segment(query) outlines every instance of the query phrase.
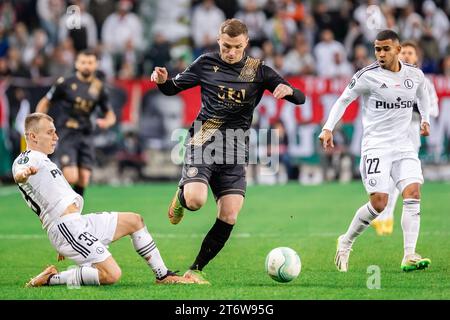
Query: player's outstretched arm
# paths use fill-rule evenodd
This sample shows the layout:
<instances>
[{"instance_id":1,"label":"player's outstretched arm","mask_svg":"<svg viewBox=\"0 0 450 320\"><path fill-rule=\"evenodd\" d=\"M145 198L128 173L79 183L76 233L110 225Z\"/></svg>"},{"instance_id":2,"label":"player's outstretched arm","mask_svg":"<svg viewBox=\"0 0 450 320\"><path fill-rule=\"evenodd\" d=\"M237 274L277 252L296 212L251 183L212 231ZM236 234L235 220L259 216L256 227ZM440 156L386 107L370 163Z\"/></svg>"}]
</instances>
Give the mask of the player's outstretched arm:
<instances>
[{"instance_id":1,"label":"player's outstretched arm","mask_svg":"<svg viewBox=\"0 0 450 320\"><path fill-rule=\"evenodd\" d=\"M430 108L431 110L430 101L430 96L427 88L427 84L426 79L422 72L420 71L423 80L422 80L417 89L416 94L420 102L417 104L421 117L421 121L420 134L423 136L428 136L430 133Z\"/></svg>"},{"instance_id":2,"label":"player's outstretched arm","mask_svg":"<svg viewBox=\"0 0 450 320\"><path fill-rule=\"evenodd\" d=\"M174 95L182 91L193 87L200 84L201 70L200 66L202 58L201 56L196 60L182 72L178 74L175 78L168 79L168 72L166 68L162 67L156 67L152 73L151 77L151 81L155 82L158 86L159 90L164 94L170 96Z\"/></svg>"},{"instance_id":3,"label":"player's outstretched arm","mask_svg":"<svg viewBox=\"0 0 450 320\"><path fill-rule=\"evenodd\" d=\"M297 89L285 84L281 83L275 88L275 89L272 94L275 98L280 99L285 99L292 103L299 105L299 104L303 104L305 101L305 97L304 93Z\"/></svg>"},{"instance_id":4,"label":"player's outstretched arm","mask_svg":"<svg viewBox=\"0 0 450 320\"><path fill-rule=\"evenodd\" d=\"M50 105L50 101L44 96L39 102L36 107L36 112L47 113L49 113L48 112Z\"/></svg>"},{"instance_id":5,"label":"player's outstretched arm","mask_svg":"<svg viewBox=\"0 0 450 320\"><path fill-rule=\"evenodd\" d=\"M284 99L292 103L297 105L305 103L305 95L300 90L289 85L289 83L285 80L274 70L267 65L263 65L262 68L265 89L269 90L273 95L276 99Z\"/></svg>"},{"instance_id":6,"label":"player's outstretched arm","mask_svg":"<svg viewBox=\"0 0 450 320\"><path fill-rule=\"evenodd\" d=\"M31 166L29 167L25 167L17 171L14 176L14 181L15 179L16 183L26 183L29 177L32 175L36 174L38 170L36 167Z\"/></svg>"}]
</instances>

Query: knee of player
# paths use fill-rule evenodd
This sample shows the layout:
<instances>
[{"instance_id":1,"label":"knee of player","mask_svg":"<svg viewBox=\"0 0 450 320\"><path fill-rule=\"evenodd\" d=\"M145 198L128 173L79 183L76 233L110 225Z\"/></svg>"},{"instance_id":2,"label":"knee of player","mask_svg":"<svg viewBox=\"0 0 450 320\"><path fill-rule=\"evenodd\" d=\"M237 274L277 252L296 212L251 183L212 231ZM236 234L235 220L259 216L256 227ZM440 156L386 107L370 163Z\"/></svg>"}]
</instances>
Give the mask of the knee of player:
<instances>
[{"instance_id":1,"label":"knee of player","mask_svg":"<svg viewBox=\"0 0 450 320\"><path fill-rule=\"evenodd\" d=\"M203 198L194 196L195 197L190 197L186 198L186 204L189 210L194 211L198 210L204 205L205 201Z\"/></svg>"},{"instance_id":2,"label":"knee of player","mask_svg":"<svg viewBox=\"0 0 450 320\"><path fill-rule=\"evenodd\" d=\"M112 268L107 270L103 270L101 274L100 279L101 284L106 285L108 285L116 283L120 280L122 273L121 269L118 267L114 268Z\"/></svg>"},{"instance_id":3,"label":"knee of player","mask_svg":"<svg viewBox=\"0 0 450 320\"><path fill-rule=\"evenodd\" d=\"M235 225L237 221L237 217L234 215L220 215L219 218L224 222L231 225Z\"/></svg>"},{"instance_id":4,"label":"knee of player","mask_svg":"<svg viewBox=\"0 0 450 320\"><path fill-rule=\"evenodd\" d=\"M136 231L141 229L145 226L143 217L138 213L132 212L130 212L131 216L132 216L131 223L132 226L135 232Z\"/></svg>"},{"instance_id":5,"label":"knee of player","mask_svg":"<svg viewBox=\"0 0 450 320\"><path fill-rule=\"evenodd\" d=\"M407 190L409 191L405 192L404 197L406 199L420 199L420 190L418 189L414 189L412 190Z\"/></svg>"},{"instance_id":6,"label":"knee of player","mask_svg":"<svg viewBox=\"0 0 450 320\"><path fill-rule=\"evenodd\" d=\"M388 201L388 195L382 194L378 194L380 195L375 195L371 196L371 200L370 201L373 208L379 213L380 213L386 208Z\"/></svg>"}]
</instances>

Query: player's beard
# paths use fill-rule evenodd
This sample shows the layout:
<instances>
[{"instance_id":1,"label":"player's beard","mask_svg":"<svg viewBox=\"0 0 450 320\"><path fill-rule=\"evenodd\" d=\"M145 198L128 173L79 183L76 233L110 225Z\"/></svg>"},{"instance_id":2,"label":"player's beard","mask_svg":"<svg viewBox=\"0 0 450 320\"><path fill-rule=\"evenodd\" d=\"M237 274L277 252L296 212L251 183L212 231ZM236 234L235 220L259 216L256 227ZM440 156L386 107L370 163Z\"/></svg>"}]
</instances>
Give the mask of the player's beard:
<instances>
[{"instance_id":1,"label":"player's beard","mask_svg":"<svg viewBox=\"0 0 450 320\"><path fill-rule=\"evenodd\" d=\"M85 70L84 71L80 71L81 76L85 79L87 79L91 77L92 76L92 72Z\"/></svg>"}]
</instances>

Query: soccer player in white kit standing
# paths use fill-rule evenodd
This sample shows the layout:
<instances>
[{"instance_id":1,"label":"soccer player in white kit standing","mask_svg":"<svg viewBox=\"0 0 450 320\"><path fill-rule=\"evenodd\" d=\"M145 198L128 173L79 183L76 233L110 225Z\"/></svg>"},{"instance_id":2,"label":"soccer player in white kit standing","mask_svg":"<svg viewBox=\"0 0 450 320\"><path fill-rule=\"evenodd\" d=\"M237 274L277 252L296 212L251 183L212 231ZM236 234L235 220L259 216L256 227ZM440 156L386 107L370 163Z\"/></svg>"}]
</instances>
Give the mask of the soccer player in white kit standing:
<instances>
[{"instance_id":1,"label":"soccer player in white kit standing","mask_svg":"<svg viewBox=\"0 0 450 320\"><path fill-rule=\"evenodd\" d=\"M25 120L25 134L27 145L27 150L19 155L13 163L13 174L25 201L38 216L49 237L51 243L58 253L58 261L66 257L74 261L78 266L59 273L54 265L50 266L27 283L27 287L68 284L75 286L88 285L112 284L118 281L122 271L107 248L108 244L129 234L135 249L146 261L155 274L157 283L163 284L174 283L193 283L193 281L177 275L165 266L158 249L140 215L132 212L116 212L81 215L83 204L83 198L72 189L60 170L47 156L54 152L58 138L52 117L42 113L34 113L27 116Z\"/></svg>"},{"instance_id":2,"label":"soccer player in white kit standing","mask_svg":"<svg viewBox=\"0 0 450 320\"><path fill-rule=\"evenodd\" d=\"M372 225L375 229L378 235L390 235L393 231L395 206L399 195L399 191L391 178L390 183L390 187L388 203L384 211L380 214L378 218L372 221ZM416 43L412 41L404 41L401 45L401 51L399 57L402 62L413 65L418 65L419 61L418 48ZM413 113L409 131L416 152L418 153L421 145L420 130L420 115L416 106L413 109ZM427 93L429 98L430 108L430 116L435 117L439 115L438 97L433 83L427 78L425 78Z\"/></svg>"},{"instance_id":3,"label":"soccer player in white kit standing","mask_svg":"<svg viewBox=\"0 0 450 320\"><path fill-rule=\"evenodd\" d=\"M350 103L359 96L363 97L362 110L363 133L360 168L362 179L370 200L358 209L346 233L339 236L335 260L337 270L347 273L350 251L355 240L385 208L388 202L389 182L391 177L403 196L402 226L404 237L404 254L401 264L402 271L410 271L427 268L431 259L423 258L415 252L420 223L420 186L423 182L420 160L409 136L409 126L411 121L413 104L419 99L418 107L421 115L421 134L425 136L430 135L428 96L425 91L425 76L420 69L400 62L398 55L401 49L398 35L389 29L378 33L374 44L377 61L356 73L348 86L332 107L328 118L319 137L325 150L334 147L332 131Z\"/></svg>"}]
</instances>

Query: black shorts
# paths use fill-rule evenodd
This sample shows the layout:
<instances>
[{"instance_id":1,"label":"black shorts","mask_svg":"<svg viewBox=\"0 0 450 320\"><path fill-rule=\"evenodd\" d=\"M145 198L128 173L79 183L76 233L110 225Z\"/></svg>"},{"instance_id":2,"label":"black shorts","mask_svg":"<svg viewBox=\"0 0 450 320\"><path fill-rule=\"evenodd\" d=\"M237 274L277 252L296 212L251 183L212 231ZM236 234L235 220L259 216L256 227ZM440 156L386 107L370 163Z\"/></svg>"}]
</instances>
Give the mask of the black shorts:
<instances>
[{"instance_id":1,"label":"black shorts","mask_svg":"<svg viewBox=\"0 0 450 320\"><path fill-rule=\"evenodd\" d=\"M184 164L182 172L182 177L179 183L180 188L186 184L192 182L202 182L208 185L209 184L216 200L225 195L232 194L237 194L245 197L246 187L246 165L241 164L237 165L216 164L206 165L194 165Z\"/></svg>"},{"instance_id":2,"label":"black shorts","mask_svg":"<svg viewBox=\"0 0 450 320\"><path fill-rule=\"evenodd\" d=\"M59 139L54 155L52 157L61 168L68 166L76 166L91 170L95 163L95 158L94 154L95 150L93 143L93 138L91 134L86 134L77 130L65 129L61 129L57 131Z\"/></svg>"}]
</instances>

